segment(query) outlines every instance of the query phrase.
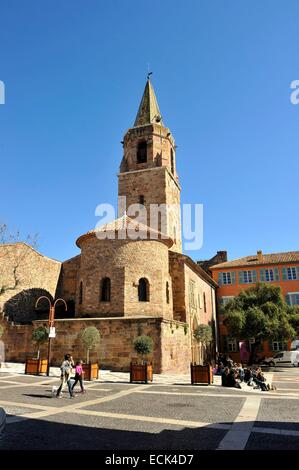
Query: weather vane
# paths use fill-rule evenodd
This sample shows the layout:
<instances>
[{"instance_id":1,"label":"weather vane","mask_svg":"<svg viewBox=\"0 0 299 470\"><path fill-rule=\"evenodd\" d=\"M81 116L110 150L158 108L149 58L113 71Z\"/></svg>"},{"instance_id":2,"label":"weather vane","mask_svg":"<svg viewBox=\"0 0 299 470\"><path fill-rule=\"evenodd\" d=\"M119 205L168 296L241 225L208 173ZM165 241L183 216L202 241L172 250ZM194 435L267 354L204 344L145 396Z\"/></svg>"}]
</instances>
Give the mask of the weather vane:
<instances>
[{"instance_id":1,"label":"weather vane","mask_svg":"<svg viewBox=\"0 0 299 470\"><path fill-rule=\"evenodd\" d=\"M149 81L150 76L153 75L153 72L150 72L149 69L149 64L147 64L147 78Z\"/></svg>"}]
</instances>

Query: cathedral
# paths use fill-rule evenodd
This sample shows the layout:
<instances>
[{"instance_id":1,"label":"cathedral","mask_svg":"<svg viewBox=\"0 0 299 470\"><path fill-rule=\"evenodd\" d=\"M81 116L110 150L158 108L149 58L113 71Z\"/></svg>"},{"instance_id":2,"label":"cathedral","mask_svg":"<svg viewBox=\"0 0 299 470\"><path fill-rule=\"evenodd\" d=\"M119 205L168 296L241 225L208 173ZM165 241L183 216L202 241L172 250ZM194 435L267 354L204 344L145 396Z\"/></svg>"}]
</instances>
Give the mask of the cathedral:
<instances>
[{"instance_id":1,"label":"cathedral","mask_svg":"<svg viewBox=\"0 0 299 470\"><path fill-rule=\"evenodd\" d=\"M118 175L118 218L79 236L76 243L80 250L79 255L61 263L44 257L26 245L11 246L9 250L26 250L31 253L25 264L18 267L21 280L15 290L9 293L2 305L6 326L7 360L22 360L22 340L17 347L12 339L18 319L16 307L17 303L11 304L11 296L22 296L22 291L33 291L40 289L54 297L63 297L73 312L64 317L58 314L55 324L57 335L53 343L53 361L58 363L66 350L77 356L80 351L79 334L86 326L96 326L102 335L97 357L101 366L115 370L127 370L134 355L133 341L139 334L150 335L155 343L151 358L155 372L188 372L191 360L199 360L202 352L199 346L194 342L193 331L200 324L211 324L214 335L211 351L215 352L217 348L217 338L215 292L217 284L196 262L182 252L180 210L172 210L180 207L180 185L176 167L176 145L170 129L164 124L152 84L148 77L134 124L126 133L123 139L123 152ZM38 317L38 312L28 312L27 319L23 317L18 330L22 332L27 348L31 347L26 331L44 321ZM143 209L143 220L134 218L135 207ZM152 218L153 208L164 207L164 213ZM26 268L30 275L26 275Z\"/></svg>"}]
</instances>

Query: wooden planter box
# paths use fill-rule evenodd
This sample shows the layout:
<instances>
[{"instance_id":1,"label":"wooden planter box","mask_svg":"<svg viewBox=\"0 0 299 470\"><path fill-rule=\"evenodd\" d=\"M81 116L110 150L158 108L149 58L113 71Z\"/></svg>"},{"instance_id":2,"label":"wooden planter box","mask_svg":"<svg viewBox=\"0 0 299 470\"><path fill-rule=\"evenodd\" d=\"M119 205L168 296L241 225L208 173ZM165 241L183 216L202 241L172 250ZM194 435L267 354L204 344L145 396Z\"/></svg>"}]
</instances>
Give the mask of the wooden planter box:
<instances>
[{"instance_id":1,"label":"wooden planter box","mask_svg":"<svg viewBox=\"0 0 299 470\"><path fill-rule=\"evenodd\" d=\"M191 384L199 383L206 384L212 384L213 382L213 371L211 366L209 365L203 366L195 364L191 364Z\"/></svg>"},{"instance_id":2,"label":"wooden planter box","mask_svg":"<svg viewBox=\"0 0 299 470\"><path fill-rule=\"evenodd\" d=\"M39 375L44 373L45 374L47 373L48 359L26 359L25 372L25 374Z\"/></svg>"},{"instance_id":3,"label":"wooden planter box","mask_svg":"<svg viewBox=\"0 0 299 470\"><path fill-rule=\"evenodd\" d=\"M140 364L134 363L131 362L130 369L130 382L141 382L148 383L148 381L152 382L153 380L153 367L151 363L144 364Z\"/></svg>"},{"instance_id":4,"label":"wooden planter box","mask_svg":"<svg viewBox=\"0 0 299 470\"><path fill-rule=\"evenodd\" d=\"M98 379L99 370L99 366L98 363L90 363L88 364L83 364L84 378L84 380L90 381Z\"/></svg>"}]
</instances>

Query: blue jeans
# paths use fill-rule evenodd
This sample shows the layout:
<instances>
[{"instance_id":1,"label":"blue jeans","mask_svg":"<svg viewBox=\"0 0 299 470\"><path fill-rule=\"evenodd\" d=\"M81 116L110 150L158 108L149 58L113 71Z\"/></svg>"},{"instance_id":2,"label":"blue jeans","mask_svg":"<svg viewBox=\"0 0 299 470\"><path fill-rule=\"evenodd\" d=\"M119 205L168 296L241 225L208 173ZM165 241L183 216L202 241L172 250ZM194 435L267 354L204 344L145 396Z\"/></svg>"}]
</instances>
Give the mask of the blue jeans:
<instances>
[{"instance_id":1,"label":"blue jeans","mask_svg":"<svg viewBox=\"0 0 299 470\"><path fill-rule=\"evenodd\" d=\"M71 384L71 380L70 377L66 377L65 376L61 377L61 383L57 391L57 395L55 396L60 396L62 393L66 385L68 386L68 389L70 396L74 396L73 395Z\"/></svg>"}]
</instances>

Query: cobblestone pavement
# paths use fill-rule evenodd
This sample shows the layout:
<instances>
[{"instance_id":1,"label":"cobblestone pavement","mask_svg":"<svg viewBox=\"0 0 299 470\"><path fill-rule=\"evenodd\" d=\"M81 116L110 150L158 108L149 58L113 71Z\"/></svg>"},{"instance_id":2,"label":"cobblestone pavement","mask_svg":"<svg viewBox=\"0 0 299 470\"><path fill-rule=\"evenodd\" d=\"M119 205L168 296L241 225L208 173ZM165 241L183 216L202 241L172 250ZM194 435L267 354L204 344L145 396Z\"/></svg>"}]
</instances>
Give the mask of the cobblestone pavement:
<instances>
[{"instance_id":1,"label":"cobblestone pavement","mask_svg":"<svg viewBox=\"0 0 299 470\"><path fill-rule=\"evenodd\" d=\"M153 384L129 384L129 374L101 371L99 381L86 382L87 394L78 393L75 399L71 400L66 392L61 400L51 397L52 387L58 385L59 381L54 369L50 377L34 377L9 369L0 372L0 406L6 410L7 424L4 436L0 441L0 449L83 449L124 450L155 449L172 450L231 449L299 449L299 368L271 370L267 378L276 385L277 391L263 392L245 386L243 390L222 388L218 376L211 386L190 385L190 376L155 375Z\"/></svg>"}]
</instances>

